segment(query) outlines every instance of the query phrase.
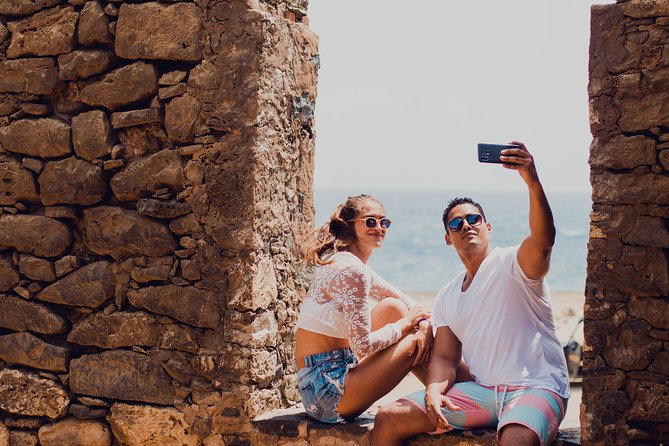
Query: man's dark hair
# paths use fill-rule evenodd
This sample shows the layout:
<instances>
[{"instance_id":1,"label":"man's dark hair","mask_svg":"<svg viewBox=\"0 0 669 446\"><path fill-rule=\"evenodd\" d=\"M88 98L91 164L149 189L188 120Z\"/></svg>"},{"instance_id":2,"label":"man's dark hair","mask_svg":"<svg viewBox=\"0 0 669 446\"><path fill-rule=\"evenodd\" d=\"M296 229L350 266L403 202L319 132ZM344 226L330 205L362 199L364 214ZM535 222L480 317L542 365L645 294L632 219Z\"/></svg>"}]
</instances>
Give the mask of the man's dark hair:
<instances>
[{"instance_id":1,"label":"man's dark hair","mask_svg":"<svg viewBox=\"0 0 669 446\"><path fill-rule=\"evenodd\" d=\"M484 221L486 221L486 217L481 205L468 197L456 197L448 203L446 208L443 213L442 220L446 231L448 231L448 217L451 210L455 207L462 204L470 204L478 208Z\"/></svg>"}]
</instances>

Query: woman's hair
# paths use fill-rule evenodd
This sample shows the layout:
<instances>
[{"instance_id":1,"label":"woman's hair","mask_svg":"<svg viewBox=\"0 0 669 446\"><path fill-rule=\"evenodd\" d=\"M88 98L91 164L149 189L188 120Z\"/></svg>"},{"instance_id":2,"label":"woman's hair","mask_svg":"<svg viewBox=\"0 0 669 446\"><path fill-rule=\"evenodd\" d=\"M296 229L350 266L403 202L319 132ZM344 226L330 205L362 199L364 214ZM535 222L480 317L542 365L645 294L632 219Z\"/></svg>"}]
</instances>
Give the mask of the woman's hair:
<instances>
[{"instance_id":1,"label":"woman's hair","mask_svg":"<svg viewBox=\"0 0 669 446\"><path fill-rule=\"evenodd\" d=\"M355 219L361 215L363 206L371 201L381 205L380 201L369 195L362 194L356 196L348 197L347 201L343 204L338 205L331 215L330 220L321 227L312 233L311 238L306 245L306 252L305 259L309 265L323 265L331 263L331 257L338 252L343 251L347 251L349 246L353 245L357 241L357 237L355 233Z\"/></svg>"}]
</instances>

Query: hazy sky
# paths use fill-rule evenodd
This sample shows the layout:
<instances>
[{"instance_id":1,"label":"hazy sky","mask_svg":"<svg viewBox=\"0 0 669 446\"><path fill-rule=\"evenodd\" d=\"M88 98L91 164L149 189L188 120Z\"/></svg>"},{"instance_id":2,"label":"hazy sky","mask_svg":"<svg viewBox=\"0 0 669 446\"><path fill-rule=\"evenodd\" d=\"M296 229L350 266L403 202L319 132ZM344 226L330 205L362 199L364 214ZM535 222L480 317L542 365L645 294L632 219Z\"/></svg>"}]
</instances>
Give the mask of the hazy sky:
<instances>
[{"instance_id":1,"label":"hazy sky","mask_svg":"<svg viewBox=\"0 0 669 446\"><path fill-rule=\"evenodd\" d=\"M413 2L393 0L311 0L309 6L310 28L320 36L321 69L319 73L316 124L315 188L337 188L450 189L468 185L473 190L517 190L525 188L517 173L495 165L478 164L475 145L479 142L504 143L514 138L525 142L535 157L544 187L552 191L589 191L588 149L590 142L587 95L590 5L615 1L575 0L482 0L476 1L420 0Z\"/></svg>"}]
</instances>

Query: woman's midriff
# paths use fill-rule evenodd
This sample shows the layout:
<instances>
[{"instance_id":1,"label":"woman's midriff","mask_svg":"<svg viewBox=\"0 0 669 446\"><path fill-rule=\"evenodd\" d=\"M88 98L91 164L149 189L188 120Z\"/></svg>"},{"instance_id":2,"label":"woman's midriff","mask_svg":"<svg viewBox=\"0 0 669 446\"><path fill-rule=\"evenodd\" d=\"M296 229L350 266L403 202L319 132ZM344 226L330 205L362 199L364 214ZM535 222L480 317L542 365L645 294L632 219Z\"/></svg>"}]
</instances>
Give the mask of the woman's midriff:
<instances>
[{"instance_id":1,"label":"woman's midriff","mask_svg":"<svg viewBox=\"0 0 669 446\"><path fill-rule=\"evenodd\" d=\"M296 342L295 354L296 358L296 366L298 370L305 367L304 361L304 357L315 354L349 347L349 342L345 339L333 337L317 333L300 328L296 332L295 336Z\"/></svg>"}]
</instances>

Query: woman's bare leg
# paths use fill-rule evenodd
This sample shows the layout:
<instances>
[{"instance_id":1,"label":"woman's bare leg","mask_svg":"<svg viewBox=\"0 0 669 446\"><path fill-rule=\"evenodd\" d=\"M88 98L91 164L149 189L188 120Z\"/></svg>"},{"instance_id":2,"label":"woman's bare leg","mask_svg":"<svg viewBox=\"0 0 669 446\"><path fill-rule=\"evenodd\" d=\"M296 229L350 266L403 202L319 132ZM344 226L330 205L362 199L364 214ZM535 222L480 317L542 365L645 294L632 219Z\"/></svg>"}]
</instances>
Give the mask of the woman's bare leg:
<instances>
[{"instance_id":1,"label":"woman's bare leg","mask_svg":"<svg viewBox=\"0 0 669 446\"><path fill-rule=\"evenodd\" d=\"M377 400L388 393L412 370L415 357L408 354L413 347L413 334L406 336L396 343L384 349L369 356L348 372L345 378L345 389L338 406L338 411L344 418L354 418L366 410Z\"/></svg>"},{"instance_id":2,"label":"woman's bare leg","mask_svg":"<svg viewBox=\"0 0 669 446\"><path fill-rule=\"evenodd\" d=\"M396 343L365 358L353 369L348 372L345 379L345 390L338 406L338 412L345 417L354 417L365 411L377 400L388 393L413 369L414 355L409 355L413 346L413 334L406 336ZM397 321L407 313L408 309L403 302L393 298L387 298L380 301L372 311L372 331L376 330L390 323ZM424 368L419 369L425 372Z\"/></svg>"},{"instance_id":3,"label":"woman's bare leg","mask_svg":"<svg viewBox=\"0 0 669 446\"><path fill-rule=\"evenodd\" d=\"M372 311L372 332L388 324L396 321L403 317L408 313L408 309L404 303L398 299L386 298L381 301ZM429 361L414 367L411 371L422 384L426 385L427 381L427 372ZM467 381L473 381L473 377L470 374L468 368L462 360L456 372L456 382Z\"/></svg>"},{"instance_id":4,"label":"woman's bare leg","mask_svg":"<svg viewBox=\"0 0 669 446\"><path fill-rule=\"evenodd\" d=\"M403 302L398 299L391 298L387 298L380 301L372 311L371 314L371 319L372 331L379 329L388 324L395 322L405 316L408 312L408 308ZM427 375L427 363L416 366L410 371L424 384L426 383Z\"/></svg>"}]
</instances>

